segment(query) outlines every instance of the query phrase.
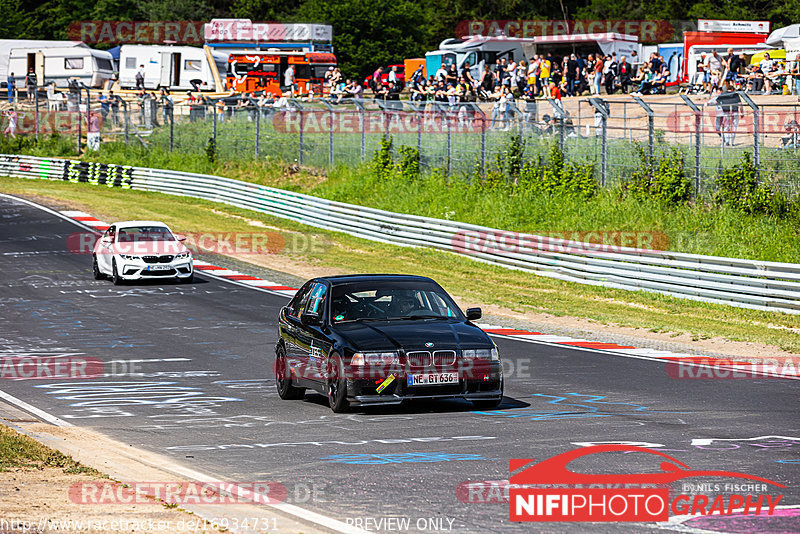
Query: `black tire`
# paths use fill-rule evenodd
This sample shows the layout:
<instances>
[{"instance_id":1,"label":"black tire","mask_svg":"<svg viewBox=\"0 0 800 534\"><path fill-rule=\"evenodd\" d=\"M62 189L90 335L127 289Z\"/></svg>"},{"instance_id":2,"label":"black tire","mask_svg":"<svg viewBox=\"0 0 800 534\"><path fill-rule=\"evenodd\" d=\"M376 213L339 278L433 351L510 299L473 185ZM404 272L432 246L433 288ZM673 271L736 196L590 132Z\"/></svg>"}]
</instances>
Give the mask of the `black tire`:
<instances>
[{"instance_id":1,"label":"black tire","mask_svg":"<svg viewBox=\"0 0 800 534\"><path fill-rule=\"evenodd\" d=\"M327 362L326 385L326 389L328 396L329 405L334 413L343 413L349 410L349 403L347 399L347 380L344 371L344 366L340 356L334 353L329 357Z\"/></svg>"},{"instance_id":2,"label":"black tire","mask_svg":"<svg viewBox=\"0 0 800 534\"><path fill-rule=\"evenodd\" d=\"M97 261L96 255L93 255L92 267L92 271L94 279L96 280L100 280L104 278L105 278L105 276L99 269L99 267Z\"/></svg>"},{"instance_id":3,"label":"black tire","mask_svg":"<svg viewBox=\"0 0 800 534\"><path fill-rule=\"evenodd\" d=\"M118 286L123 284L124 280L119 276L115 260L112 263L112 280L113 284Z\"/></svg>"},{"instance_id":4,"label":"black tire","mask_svg":"<svg viewBox=\"0 0 800 534\"><path fill-rule=\"evenodd\" d=\"M298 400L303 398L305 394L305 388L296 387L292 385L291 374L285 356L283 347L279 347L276 352L276 361L275 368L276 382L278 393L281 399L286 400Z\"/></svg>"},{"instance_id":5,"label":"black tire","mask_svg":"<svg viewBox=\"0 0 800 534\"><path fill-rule=\"evenodd\" d=\"M177 279L179 283L188 284L192 283L193 281L193 273L187 277L183 278L179 278Z\"/></svg>"}]
</instances>

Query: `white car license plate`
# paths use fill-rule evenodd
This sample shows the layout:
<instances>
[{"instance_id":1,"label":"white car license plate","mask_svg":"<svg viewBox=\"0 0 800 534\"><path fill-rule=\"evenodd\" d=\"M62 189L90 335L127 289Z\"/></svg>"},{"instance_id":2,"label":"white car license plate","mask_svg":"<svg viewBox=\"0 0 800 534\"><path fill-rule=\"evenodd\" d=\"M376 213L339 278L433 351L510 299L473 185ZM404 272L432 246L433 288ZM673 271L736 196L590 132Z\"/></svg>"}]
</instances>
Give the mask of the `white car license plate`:
<instances>
[{"instance_id":1,"label":"white car license plate","mask_svg":"<svg viewBox=\"0 0 800 534\"><path fill-rule=\"evenodd\" d=\"M172 268L170 265L151 265L146 269L149 271L153 271L168 270Z\"/></svg>"},{"instance_id":2,"label":"white car license plate","mask_svg":"<svg viewBox=\"0 0 800 534\"><path fill-rule=\"evenodd\" d=\"M454 373L434 373L414 374L408 376L408 385L411 386L438 385L451 384L457 384L459 381L457 373L453 372Z\"/></svg>"}]
</instances>

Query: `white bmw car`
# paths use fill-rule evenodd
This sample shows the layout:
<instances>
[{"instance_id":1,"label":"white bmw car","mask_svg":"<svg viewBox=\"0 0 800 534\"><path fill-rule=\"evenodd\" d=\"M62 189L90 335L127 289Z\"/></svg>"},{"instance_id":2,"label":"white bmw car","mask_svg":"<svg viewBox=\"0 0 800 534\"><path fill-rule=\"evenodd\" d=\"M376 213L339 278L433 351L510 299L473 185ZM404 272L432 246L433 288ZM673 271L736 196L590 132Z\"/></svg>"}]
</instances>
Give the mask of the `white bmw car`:
<instances>
[{"instance_id":1,"label":"white bmw car","mask_svg":"<svg viewBox=\"0 0 800 534\"><path fill-rule=\"evenodd\" d=\"M156 221L123 221L110 226L94 245L92 270L95 279L110 277L115 285L135 280L174 278L181 282L190 283L193 278L193 264L192 253L183 243L186 237L173 234L166 224Z\"/></svg>"}]
</instances>

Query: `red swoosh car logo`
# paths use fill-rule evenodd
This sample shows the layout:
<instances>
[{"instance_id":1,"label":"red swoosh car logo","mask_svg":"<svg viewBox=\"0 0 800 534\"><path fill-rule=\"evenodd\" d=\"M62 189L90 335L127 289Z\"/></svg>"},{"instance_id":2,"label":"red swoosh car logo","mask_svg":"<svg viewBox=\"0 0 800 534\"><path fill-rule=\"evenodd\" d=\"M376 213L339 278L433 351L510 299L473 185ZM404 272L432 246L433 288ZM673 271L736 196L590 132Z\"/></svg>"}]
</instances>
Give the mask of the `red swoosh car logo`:
<instances>
[{"instance_id":1,"label":"red swoosh car logo","mask_svg":"<svg viewBox=\"0 0 800 534\"><path fill-rule=\"evenodd\" d=\"M754 480L780 487L787 487L777 482L761 477L733 471L693 470L678 460L662 452L647 448L628 445L595 445L566 452L540 462L510 477L508 481L512 484L526 485L533 484L664 484L687 478L700 477L727 477ZM578 458L604 452L640 452L658 456L667 460L660 463L661 472L624 474L595 474L577 473L568 469L566 465Z\"/></svg>"}]
</instances>

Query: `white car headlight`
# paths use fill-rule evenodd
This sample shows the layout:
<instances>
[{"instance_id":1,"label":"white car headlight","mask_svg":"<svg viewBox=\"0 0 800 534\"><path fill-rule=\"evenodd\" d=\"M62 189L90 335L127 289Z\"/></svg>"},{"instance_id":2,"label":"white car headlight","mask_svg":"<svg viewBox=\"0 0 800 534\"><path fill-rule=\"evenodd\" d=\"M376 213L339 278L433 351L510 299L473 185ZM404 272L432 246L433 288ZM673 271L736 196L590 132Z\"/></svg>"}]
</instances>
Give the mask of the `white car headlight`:
<instances>
[{"instance_id":1,"label":"white car headlight","mask_svg":"<svg viewBox=\"0 0 800 534\"><path fill-rule=\"evenodd\" d=\"M191 252L189 251L187 251L177 254L175 257L176 260L185 259L191 258Z\"/></svg>"},{"instance_id":2,"label":"white car headlight","mask_svg":"<svg viewBox=\"0 0 800 534\"><path fill-rule=\"evenodd\" d=\"M398 356L397 352L367 352L363 353L359 352L354 354L350 364L355 366L372 365L390 365L398 362Z\"/></svg>"},{"instance_id":3,"label":"white car headlight","mask_svg":"<svg viewBox=\"0 0 800 534\"><path fill-rule=\"evenodd\" d=\"M120 256L122 259L129 260L139 260L141 259L140 256L132 255L120 254Z\"/></svg>"},{"instance_id":4,"label":"white car headlight","mask_svg":"<svg viewBox=\"0 0 800 534\"><path fill-rule=\"evenodd\" d=\"M462 358L470 360L499 360L499 354L496 347L491 349L462 349Z\"/></svg>"}]
</instances>

